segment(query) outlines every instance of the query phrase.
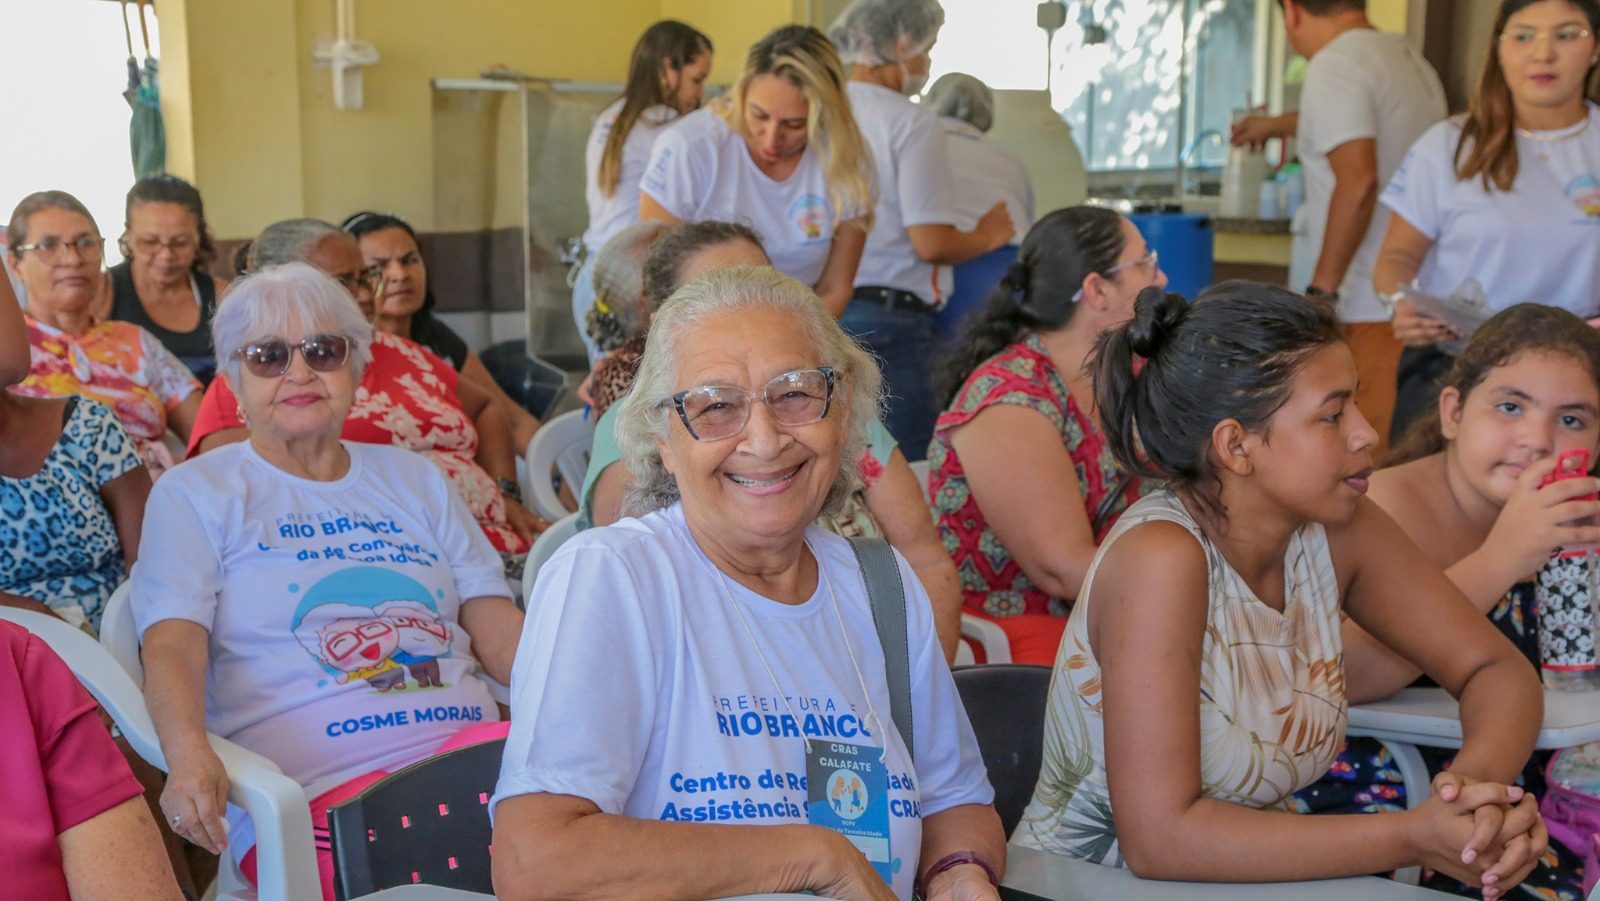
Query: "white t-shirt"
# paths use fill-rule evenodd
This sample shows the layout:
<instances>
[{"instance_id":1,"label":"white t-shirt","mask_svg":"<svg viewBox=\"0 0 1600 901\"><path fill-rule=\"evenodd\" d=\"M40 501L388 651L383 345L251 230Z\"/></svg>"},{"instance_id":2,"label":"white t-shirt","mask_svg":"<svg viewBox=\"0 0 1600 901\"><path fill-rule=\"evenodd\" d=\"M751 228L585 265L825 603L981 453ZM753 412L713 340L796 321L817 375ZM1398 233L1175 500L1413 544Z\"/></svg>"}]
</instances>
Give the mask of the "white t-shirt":
<instances>
[{"instance_id":1,"label":"white t-shirt","mask_svg":"<svg viewBox=\"0 0 1600 901\"><path fill-rule=\"evenodd\" d=\"M157 481L145 508L143 551L133 571L130 602L141 637L156 622L175 618L195 622L210 632L205 690L207 728L274 761L313 796L360 774L415 763L469 723L498 720L498 708L475 672L469 637L457 623L463 598L509 595L501 561L439 470L424 458L402 448L345 442L351 468L338 481L318 482L291 475L264 461L247 441L218 449L177 466Z\"/></svg>"},{"instance_id":2,"label":"white t-shirt","mask_svg":"<svg viewBox=\"0 0 1600 901\"><path fill-rule=\"evenodd\" d=\"M815 285L825 268L837 220L819 152L808 143L794 172L780 182L759 170L744 139L708 107L685 116L658 134L641 188L676 219L686 222L720 220L741 223L753 229L760 238L775 269L808 285ZM842 220L857 218L865 211L847 211Z\"/></svg>"},{"instance_id":3,"label":"white t-shirt","mask_svg":"<svg viewBox=\"0 0 1600 901\"><path fill-rule=\"evenodd\" d=\"M658 134L678 116L677 111L661 103L644 110L629 131L623 144L619 179L613 194L608 197L599 189L598 176L605 147L624 102L620 97L596 117L587 143L585 159L586 177L586 197L590 222L583 236L584 245L593 253L624 228L638 220L639 202L639 185L650 159L652 147Z\"/></svg>"},{"instance_id":4,"label":"white t-shirt","mask_svg":"<svg viewBox=\"0 0 1600 901\"><path fill-rule=\"evenodd\" d=\"M877 197L874 220L855 279L855 285L891 287L914 294L930 305L941 306L951 293L953 281L950 269L925 262L916 253L906 228L921 225L954 225L956 221L950 160L938 115L915 104L897 92L880 85L853 81L845 85L858 126L874 160Z\"/></svg>"},{"instance_id":5,"label":"white t-shirt","mask_svg":"<svg viewBox=\"0 0 1600 901\"><path fill-rule=\"evenodd\" d=\"M997 202L1004 202L1016 229L1016 244L1031 227L1035 213L1034 195L1029 174L1025 166L1016 156L969 123L952 117L941 117L953 178L955 226L962 231L972 231L979 220Z\"/></svg>"},{"instance_id":6,"label":"white t-shirt","mask_svg":"<svg viewBox=\"0 0 1600 901\"><path fill-rule=\"evenodd\" d=\"M1381 195L1382 203L1434 242L1418 275L1420 289L1440 296L1454 292L1468 276L1481 283L1492 309L1499 310L1520 302L1538 302L1562 307L1587 318L1600 313L1600 149L1600 108L1590 103L1588 119L1566 130L1540 133L1545 142L1517 134L1519 171L1512 191L1486 190L1480 177L1459 181L1455 174L1455 150L1462 130L1459 118L1436 124L1416 143Z\"/></svg>"},{"instance_id":7,"label":"white t-shirt","mask_svg":"<svg viewBox=\"0 0 1600 901\"><path fill-rule=\"evenodd\" d=\"M957 805L990 803L993 796L974 736L935 636L930 604L911 568L896 554L907 600L916 759L914 770L891 718L884 659L855 557L846 540L812 526L806 536L826 577L809 600L793 607L764 598L721 576L689 534L679 505L581 534L567 542L539 572L514 669L511 729L494 803L524 793L560 793L589 799L606 813L651 820L683 820L738 825L805 824L805 734L880 748L887 742L891 805L890 854L901 862L893 887L901 899L910 899L921 840L921 819Z\"/></svg>"},{"instance_id":8,"label":"white t-shirt","mask_svg":"<svg viewBox=\"0 0 1600 901\"><path fill-rule=\"evenodd\" d=\"M1335 179L1327 155L1352 140L1373 139L1376 143L1379 186L1386 184L1417 139L1448 114L1443 87L1432 66L1401 36L1368 29L1354 29L1340 34L1313 57L1308 66L1301 97L1297 144L1304 171L1308 259L1320 257ZM1375 322L1389 319L1372 283L1372 269L1388 225L1389 211L1379 206L1338 290L1340 294L1340 320L1347 322ZM1291 287L1302 290L1313 273L1307 273Z\"/></svg>"}]
</instances>

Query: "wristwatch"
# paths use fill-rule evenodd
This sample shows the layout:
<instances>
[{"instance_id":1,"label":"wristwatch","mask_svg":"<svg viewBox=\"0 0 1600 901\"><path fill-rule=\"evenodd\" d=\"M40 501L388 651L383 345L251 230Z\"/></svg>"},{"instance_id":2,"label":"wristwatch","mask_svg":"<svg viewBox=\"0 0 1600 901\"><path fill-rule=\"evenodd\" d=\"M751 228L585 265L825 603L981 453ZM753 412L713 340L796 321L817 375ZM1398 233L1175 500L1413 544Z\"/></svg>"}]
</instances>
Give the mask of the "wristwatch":
<instances>
[{"instance_id":1,"label":"wristwatch","mask_svg":"<svg viewBox=\"0 0 1600 901\"><path fill-rule=\"evenodd\" d=\"M1336 306L1339 302L1340 296L1338 292L1324 289L1314 285L1310 285L1305 289L1304 294L1308 298L1324 302L1330 305Z\"/></svg>"},{"instance_id":2,"label":"wristwatch","mask_svg":"<svg viewBox=\"0 0 1600 901\"><path fill-rule=\"evenodd\" d=\"M517 481L503 478L499 478L497 481L498 488L503 495L517 501L519 504L523 502L521 487Z\"/></svg>"}]
</instances>

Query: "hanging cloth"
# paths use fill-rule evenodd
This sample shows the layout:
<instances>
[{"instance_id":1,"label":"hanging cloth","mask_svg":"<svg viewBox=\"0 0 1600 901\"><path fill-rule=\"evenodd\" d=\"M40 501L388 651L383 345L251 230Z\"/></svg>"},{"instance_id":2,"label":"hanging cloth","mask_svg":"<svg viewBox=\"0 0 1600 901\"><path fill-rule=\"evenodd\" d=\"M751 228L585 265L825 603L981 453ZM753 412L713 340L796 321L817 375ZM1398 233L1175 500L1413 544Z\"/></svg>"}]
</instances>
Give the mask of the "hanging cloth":
<instances>
[{"instance_id":1,"label":"hanging cloth","mask_svg":"<svg viewBox=\"0 0 1600 901\"><path fill-rule=\"evenodd\" d=\"M147 0L136 0L145 61L141 69L135 57L127 15L128 0L121 0L127 50L128 85L123 94L131 108L130 133L130 148L135 178L141 178L165 172L165 134L160 105L158 71L158 61L150 52L146 11Z\"/></svg>"}]
</instances>

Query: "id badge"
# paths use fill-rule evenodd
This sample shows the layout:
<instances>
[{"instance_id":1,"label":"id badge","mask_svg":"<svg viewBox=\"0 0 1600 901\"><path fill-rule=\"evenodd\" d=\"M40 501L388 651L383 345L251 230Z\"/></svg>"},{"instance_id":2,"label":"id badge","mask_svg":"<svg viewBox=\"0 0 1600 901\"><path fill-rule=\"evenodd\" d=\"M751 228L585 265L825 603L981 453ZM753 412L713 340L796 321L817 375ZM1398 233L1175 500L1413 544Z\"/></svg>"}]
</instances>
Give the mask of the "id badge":
<instances>
[{"instance_id":1,"label":"id badge","mask_svg":"<svg viewBox=\"0 0 1600 901\"><path fill-rule=\"evenodd\" d=\"M882 748L831 741L813 741L807 756L808 817L810 824L831 829L845 836L863 853L887 884L893 884L893 860L890 843L888 781L886 764L880 760Z\"/></svg>"}]
</instances>

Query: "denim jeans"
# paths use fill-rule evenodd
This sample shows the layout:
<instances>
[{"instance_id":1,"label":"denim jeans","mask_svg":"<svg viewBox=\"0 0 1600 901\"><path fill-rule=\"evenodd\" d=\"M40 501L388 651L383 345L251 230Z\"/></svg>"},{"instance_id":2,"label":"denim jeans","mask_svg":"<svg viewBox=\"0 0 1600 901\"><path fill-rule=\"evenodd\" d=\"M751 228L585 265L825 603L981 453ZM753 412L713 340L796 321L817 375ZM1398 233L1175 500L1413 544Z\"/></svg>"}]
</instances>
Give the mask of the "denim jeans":
<instances>
[{"instance_id":1,"label":"denim jeans","mask_svg":"<svg viewBox=\"0 0 1600 901\"><path fill-rule=\"evenodd\" d=\"M940 411L934 392L932 374L936 341L934 316L906 307L890 308L870 301L852 300L839 324L877 357L883 374L887 396L884 422L907 460L913 462L925 459L936 419Z\"/></svg>"}]
</instances>

